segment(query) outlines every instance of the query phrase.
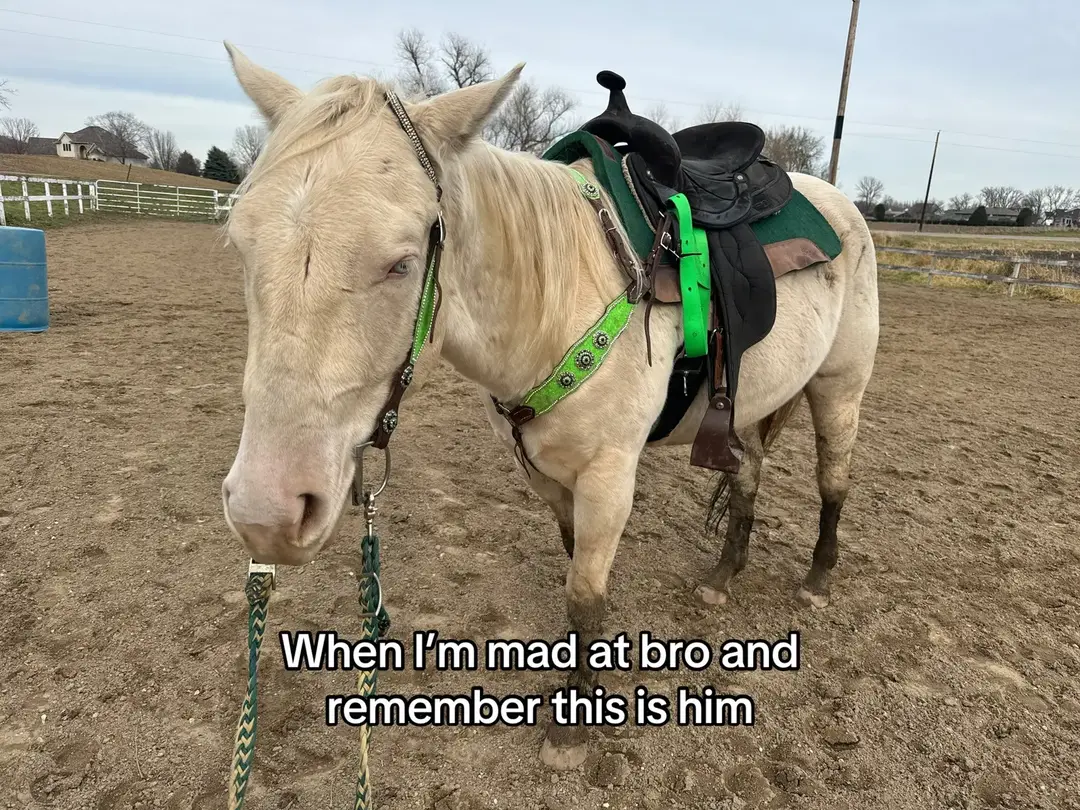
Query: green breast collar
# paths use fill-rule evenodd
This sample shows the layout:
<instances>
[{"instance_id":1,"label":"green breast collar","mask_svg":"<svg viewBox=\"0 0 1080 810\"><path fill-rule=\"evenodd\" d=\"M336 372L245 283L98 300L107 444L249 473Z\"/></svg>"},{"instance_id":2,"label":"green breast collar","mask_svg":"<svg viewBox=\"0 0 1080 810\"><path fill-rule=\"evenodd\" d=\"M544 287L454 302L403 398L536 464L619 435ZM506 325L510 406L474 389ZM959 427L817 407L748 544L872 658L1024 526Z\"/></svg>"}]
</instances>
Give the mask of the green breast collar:
<instances>
[{"instance_id":1,"label":"green breast collar","mask_svg":"<svg viewBox=\"0 0 1080 810\"><path fill-rule=\"evenodd\" d=\"M519 405L511 407L491 397L496 409L510 424L521 462L531 464L523 450L520 431L521 426L548 411L583 385L603 363L615 341L625 330L636 307L636 302L631 300L630 290L636 285L632 283L631 287L610 303L597 321L565 354L561 362L546 379L523 396ZM581 194L595 209L602 220L607 211L602 207L600 189L576 169L570 168ZM618 231L605 226L604 230L616 255L623 262L632 261ZM637 272L634 267L625 268L632 279Z\"/></svg>"}]
</instances>

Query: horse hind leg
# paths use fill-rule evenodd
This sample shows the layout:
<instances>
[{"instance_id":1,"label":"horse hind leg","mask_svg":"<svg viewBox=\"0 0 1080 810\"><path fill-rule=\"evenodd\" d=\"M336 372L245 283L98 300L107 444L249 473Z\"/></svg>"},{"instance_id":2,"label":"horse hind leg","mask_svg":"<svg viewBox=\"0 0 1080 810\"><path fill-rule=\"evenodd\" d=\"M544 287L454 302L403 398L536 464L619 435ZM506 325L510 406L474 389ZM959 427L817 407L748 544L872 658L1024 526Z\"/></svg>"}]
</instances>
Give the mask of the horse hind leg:
<instances>
[{"instance_id":1,"label":"horse hind leg","mask_svg":"<svg viewBox=\"0 0 1080 810\"><path fill-rule=\"evenodd\" d=\"M817 478L821 501L818 538L814 550L810 569L796 595L798 604L819 608L827 607L830 600L829 575L838 558L838 544L837 529L842 508L849 490L851 457L857 434L859 415L865 380L853 383L842 376L816 376L804 388L810 407L816 439L817 463Z\"/></svg>"},{"instance_id":2,"label":"horse hind leg","mask_svg":"<svg viewBox=\"0 0 1080 810\"><path fill-rule=\"evenodd\" d=\"M747 563L750 537L754 519L754 506L760 482L761 467L765 456L770 450L801 401L800 393L764 419L745 428L737 433L746 451L737 475L726 474L721 478L710 504L707 528L714 534L726 511L728 520L725 542L720 561L696 590L698 600L710 605L724 605L729 599L731 582Z\"/></svg>"},{"instance_id":3,"label":"horse hind leg","mask_svg":"<svg viewBox=\"0 0 1080 810\"><path fill-rule=\"evenodd\" d=\"M719 483L711 505L708 523L711 527L718 523L724 509L729 513L725 540L720 560L695 591L697 598L706 605L725 605L730 597L730 585L735 576L744 568L748 558L749 541L754 519L754 505L760 481L761 467L764 455L763 438L763 423L759 421L738 433L745 452L738 473L734 475L726 473Z\"/></svg>"}]
</instances>

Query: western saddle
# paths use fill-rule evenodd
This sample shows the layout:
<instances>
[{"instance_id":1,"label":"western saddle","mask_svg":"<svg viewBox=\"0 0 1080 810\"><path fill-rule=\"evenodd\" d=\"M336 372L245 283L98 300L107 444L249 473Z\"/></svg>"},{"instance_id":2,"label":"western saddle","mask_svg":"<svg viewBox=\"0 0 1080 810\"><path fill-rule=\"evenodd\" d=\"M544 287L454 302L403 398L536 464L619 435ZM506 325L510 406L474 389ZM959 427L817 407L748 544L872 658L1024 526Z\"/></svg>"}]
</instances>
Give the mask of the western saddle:
<instances>
[{"instance_id":1,"label":"western saddle","mask_svg":"<svg viewBox=\"0 0 1080 810\"><path fill-rule=\"evenodd\" d=\"M741 354L768 334L775 322L776 300L774 266L750 225L781 210L792 199L793 185L784 169L761 155L766 137L760 127L746 122L706 123L671 133L649 119L632 113L624 96L625 79L610 71L601 71L596 79L610 94L608 109L579 128L597 140L607 159L620 163L622 179L608 175L608 181L625 182L637 203L638 212L619 211L625 226L631 216L643 217L653 238L652 249L642 255L640 238L637 247L646 275L640 297L647 297L646 331L652 303L682 303L685 336L670 379L666 404L649 437L649 442L665 438L684 416L704 381L708 384L709 403L691 450L692 465L734 473L738 471L743 448L733 432L735 399ZM549 153L567 158L575 154L557 145Z\"/></svg>"}]
</instances>

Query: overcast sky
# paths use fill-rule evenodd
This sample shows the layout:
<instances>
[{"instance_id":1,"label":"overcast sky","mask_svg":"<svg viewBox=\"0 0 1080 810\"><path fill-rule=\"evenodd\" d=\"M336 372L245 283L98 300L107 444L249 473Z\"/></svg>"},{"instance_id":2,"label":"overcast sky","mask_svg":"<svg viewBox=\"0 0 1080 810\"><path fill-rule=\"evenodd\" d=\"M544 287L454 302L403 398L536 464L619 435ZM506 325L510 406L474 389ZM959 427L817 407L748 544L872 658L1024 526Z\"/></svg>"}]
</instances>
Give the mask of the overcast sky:
<instances>
[{"instance_id":1,"label":"overcast sky","mask_svg":"<svg viewBox=\"0 0 1080 810\"><path fill-rule=\"evenodd\" d=\"M156 127L174 131L181 146L202 159L212 143L230 149L235 127L258 120L230 71L220 39L235 41L251 58L307 88L326 76L342 73L390 76L395 70L394 36L403 28L418 27L434 37L456 31L488 47L500 71L525 60L527 78L569 89L581 101L577 114L587 118L603 110L606 94L594 83L597 71L608 68L626 76L631 106L644 113L658 101L689 124L705 102L739 103L746 118L763 125L782 123L812 127L830 142L851 5L849 0L756 0L752 2L692 2L547 0L545 5L467 0L360 2L353 0L186 0L182 4L149 0L38 0L33 3L0 0L0 76L17 89L10 114L32 118L45 136L78 129L92 113L128 109ZM879 176L888 194L907 200L922 198L936 129L943 130L931 195L941 198L995 184L1028 188L1057 184L1080 187L1080 2L1032 0L865 0L861 7L839 171L839 185L851 194L861 175Z\"/></svg>"}]
</instances>

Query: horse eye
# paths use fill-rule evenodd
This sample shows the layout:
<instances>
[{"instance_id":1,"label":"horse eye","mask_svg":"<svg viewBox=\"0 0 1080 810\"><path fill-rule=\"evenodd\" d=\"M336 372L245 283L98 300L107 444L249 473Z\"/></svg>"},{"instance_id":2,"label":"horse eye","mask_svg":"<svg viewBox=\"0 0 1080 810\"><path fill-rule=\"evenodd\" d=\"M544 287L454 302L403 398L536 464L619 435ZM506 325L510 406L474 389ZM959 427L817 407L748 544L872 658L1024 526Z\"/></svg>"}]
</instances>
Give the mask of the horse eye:
<instances>
[{"instance_id":1,"label":"horse eye","mask_svg":"<svg viewBox=\"0 0 1080 810\"><path fill-rule=\"evenodd\" d=\"M402 259L390 268L388 275L407 275L411 268L411 259Z\"/></svg>"}]
</instances>

